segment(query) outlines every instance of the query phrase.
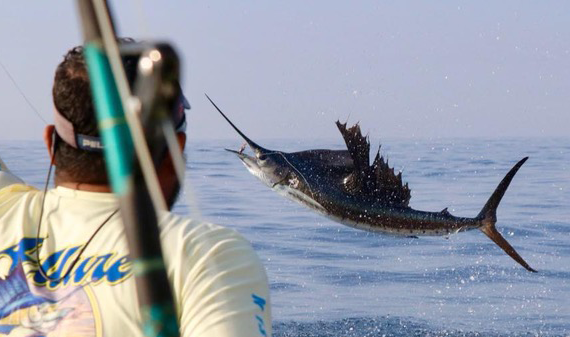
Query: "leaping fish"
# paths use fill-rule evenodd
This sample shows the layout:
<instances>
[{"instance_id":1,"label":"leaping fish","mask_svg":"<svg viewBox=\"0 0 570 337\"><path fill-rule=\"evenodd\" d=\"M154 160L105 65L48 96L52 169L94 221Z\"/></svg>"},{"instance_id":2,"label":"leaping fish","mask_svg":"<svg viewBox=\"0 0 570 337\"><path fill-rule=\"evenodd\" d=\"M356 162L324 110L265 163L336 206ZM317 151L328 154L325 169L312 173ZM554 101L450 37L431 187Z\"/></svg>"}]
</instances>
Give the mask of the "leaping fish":
<instances>
[{"instance_id":1,"label":"leaping fish","mask_svg":"<svg viewBox=\"0 0 570 337\"><path fill-rule=\"evenodd\" d=\"M226 150L236 154L250 172L273 190L287 198L295 201L339 223L363 230L407 236L443 236L474 229L479 229L517 262L529 271L536 273L496 229L496 210L504 194L515 175L528 158L524 158L514 165L499 184L478 215L472 218L453 216L446 208L439 212L429 212L412 209L409 205L411 196L408 184L403 184L401 172L396 175L378 151L371 166L369 162L370 145L368 139L362 135L358 124L351 127L337 121L336 124L346 143L347 150L310 150L290 153L265 149L254 142L239 130L206 94L208 99L225 119L245 141L256 155L250 156L243 153L243 146L240 151Z\"/></svg>"}]
</instances>

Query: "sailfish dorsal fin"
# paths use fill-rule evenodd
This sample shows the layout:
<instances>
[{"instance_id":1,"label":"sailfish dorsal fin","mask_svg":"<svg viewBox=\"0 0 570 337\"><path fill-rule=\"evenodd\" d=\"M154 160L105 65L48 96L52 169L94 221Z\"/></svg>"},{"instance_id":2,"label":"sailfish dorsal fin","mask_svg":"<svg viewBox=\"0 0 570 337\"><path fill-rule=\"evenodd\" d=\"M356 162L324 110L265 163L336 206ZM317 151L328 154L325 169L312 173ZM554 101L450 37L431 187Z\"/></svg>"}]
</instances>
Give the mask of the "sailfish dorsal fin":
<instances>
[{"instance_id":1,"label":"sailfish dorsal fin","mask_svg":"<svg viewBox=\"0 0 570 337\"><path fill-rule=\"evenodd\" d=\"M406 182L404 185L402 178L402 173L395 174L394 169L390 167L388 163L380 154L380 149L378 151L372 166L376 180L377 192L385 196L393 204L405 207L409 206L409 201L411 197L411 192Z\"/></svg>"},{"instance_id":2,"label":"sailfish dorsal fin","mask_svg":"<svg viewBox=\"0 0 570 337\"><path fill-rule=\"evenodd\" d=\"M369 166L369 159L370 145L367 137L362 136L359 124L358 123L349 128L346 127L346 123L343 124L338 121L337 120L336 124L343 137L353 161L353 164L356 170L360 170Z\"/></svg>"},{"instance_id":3,"label":"sailfish dorsal fin","mask_svg":"<svg viewBox=\"0 0 570 337\"><path fill-rule=\"evenodd\" d=\"M337 121L336 124L344 139L354 164L354 171L349 174L345 177L343 182L345 190L348 194L355 195L364 195L371 197L380 202L402 207L408 206L411 195L408 185L403 183L401 172L396 175L393 168L390 168L388 164L380 154L379 149L372 165L369 164L370 146L368 138L362 135L359 124L356 124L349 128L344 124Z\"/></svg>"}]
</instances>

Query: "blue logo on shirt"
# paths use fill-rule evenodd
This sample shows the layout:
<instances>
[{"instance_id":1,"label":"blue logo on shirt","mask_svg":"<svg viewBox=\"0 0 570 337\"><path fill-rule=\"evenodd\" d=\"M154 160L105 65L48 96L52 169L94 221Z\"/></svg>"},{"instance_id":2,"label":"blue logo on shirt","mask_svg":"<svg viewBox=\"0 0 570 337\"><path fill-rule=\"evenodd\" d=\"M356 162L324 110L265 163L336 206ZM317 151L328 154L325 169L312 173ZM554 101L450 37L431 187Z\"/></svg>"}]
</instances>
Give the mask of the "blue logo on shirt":
<instances>
[{"instance_id":1,"label":"blue logo on shirt","mask_svg":"<svg viewBox=\"0 0 570 337\"><path fill-rule=\"evenodd\" d=\"M40 272L35 258L36 254L36 250L42 246L43 239L29 238L23 238L19 243L0 252L0 261L7 258L11 263L7 274L10 274L16 267L20 263L28 266L27 276L32 278L34 284L38 286L45 286L50 290L54 290L61 286L66 286L70 284L75 285L83 284L87 282L96 284L102 282L107 282L111 284L116 284L122 282L127 279L132 275L131 269L131 263L128 256L119 256L115 253L109 253L102 255L83 257L78 261L70 273L68 269L76 258L82 247L81 245L69 247L55 252L49 255L41 264L49 279L46 279ZM6 272L1 270L0 273Z\"/></svg>"},{"instance_id":2,"label":"blue logo on shirt","mask_svg":"<svg viewBox=\"0 0 570 337\"><path fill-rule=\"evenodd\" d=\"M261 312L265 311L266 300L263 298L255 294L252 294L253 303L259 307ZM258 323L258 328L261 335L266 337L267 333L265 327L265 323L262 316L258 314L255 317Z\"/></svg>"}]
</instances>

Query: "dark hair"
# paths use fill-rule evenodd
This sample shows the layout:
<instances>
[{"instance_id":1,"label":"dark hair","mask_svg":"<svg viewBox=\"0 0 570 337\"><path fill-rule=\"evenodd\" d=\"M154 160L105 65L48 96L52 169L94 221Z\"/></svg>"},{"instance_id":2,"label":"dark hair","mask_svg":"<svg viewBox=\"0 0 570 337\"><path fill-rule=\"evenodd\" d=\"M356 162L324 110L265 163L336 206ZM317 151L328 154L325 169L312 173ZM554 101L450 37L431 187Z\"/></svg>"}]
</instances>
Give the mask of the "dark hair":
<instances>
[{"instance_id":1,"label":"dark hair","mask_svg":"<svg viewBox=\"0 0 570 337\"><path fill-rule=\"evenodd\" d=\"M99 136L92 97L89 78L83 53L83 46L77 46L68 51L63 60L56 69L52 93L55 108L69 121L73 124L76 133L92 136ZM74 148L60 139L55 144L56 177L72 182L99 184L108 184L108 179L103 154L98 152L91 152ZM125 69L128 80L132 83L136 75L136 62L124 62ZM131 39L121 39L119 43L130 43L135 41Z\"/></svg>"}]
</instances>

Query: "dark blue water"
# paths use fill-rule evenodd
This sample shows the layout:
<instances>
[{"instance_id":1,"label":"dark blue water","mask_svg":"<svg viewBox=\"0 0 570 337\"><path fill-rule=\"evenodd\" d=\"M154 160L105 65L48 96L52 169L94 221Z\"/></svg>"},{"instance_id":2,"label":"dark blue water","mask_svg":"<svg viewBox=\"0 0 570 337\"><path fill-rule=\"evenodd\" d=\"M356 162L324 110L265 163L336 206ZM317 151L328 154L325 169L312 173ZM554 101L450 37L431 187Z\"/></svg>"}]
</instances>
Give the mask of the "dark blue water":
<instances>
[{"instance_id":1,"label":"dark blue water","mask_svg":"<svg viewBox=\"0 0 570 337\"><path fill-rule=\"evenodd\" d=\"M412 191L411 207L423 210L439 211L447 206L453 215L472 216L477 214L497 184L514 163L526 155L531 157L514 179L499 208L497 227L538 274L527 272L478 231L465 232L445 238L399 238L360 231L337 224L277 195L251 175L233 154L223 151L224 147L237 149L242 143L237 139L204 142L190 141L188 183L192 185L197 196L199 209L204 219L237 229L251 241L266 266L271 284L275 336L570 336L570 139L527 139L383 140L382 151L397 169L402 169ZM37 186L42 184L48 168L43 148L38 142L21 143L3 142L0 153L8 165L29 182ZM313 148L342 148L341 138L335 140L313 141L272 140L258 143L269 148L292 151ZM190 214L190 208L183 201L174 208L176 212Z\"/></svg>"}]
</instances>

